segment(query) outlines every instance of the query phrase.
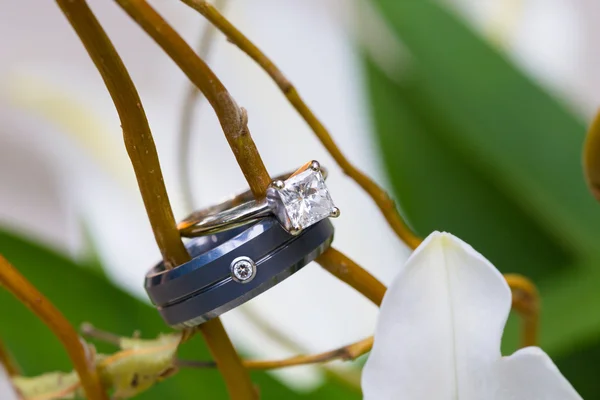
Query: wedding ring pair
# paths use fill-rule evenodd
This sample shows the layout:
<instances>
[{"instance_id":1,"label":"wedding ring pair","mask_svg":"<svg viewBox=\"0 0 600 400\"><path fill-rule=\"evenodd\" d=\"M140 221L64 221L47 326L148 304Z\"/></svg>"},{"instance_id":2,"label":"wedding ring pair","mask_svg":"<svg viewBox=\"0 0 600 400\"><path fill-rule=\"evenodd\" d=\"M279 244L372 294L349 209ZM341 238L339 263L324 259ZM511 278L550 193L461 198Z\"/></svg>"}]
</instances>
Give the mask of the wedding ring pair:
<instances>
[{"instance_id":1,"label":"wedding ring pair","mask_svg":"<svg viewBox=\"0 0 600 400\"><path fill-rule=\"evenodd\" d=\"M186 245L192 260L171 270L164 269L164 263L159 263L147 273L145 283L146 291L167 324L176 328L182 328L196 326L220 315L246 302L279 283L315 259L329 247L333 239L334 229L328 217L338 217L340 212L333 202L325 183L326 172L317 161L311 161L292 173L277 178L268 186L266 199L254 199L250 191L234 196L219 204L194 212L177 226L184 237L193 237Z\"/></svg>"}]
</instances>

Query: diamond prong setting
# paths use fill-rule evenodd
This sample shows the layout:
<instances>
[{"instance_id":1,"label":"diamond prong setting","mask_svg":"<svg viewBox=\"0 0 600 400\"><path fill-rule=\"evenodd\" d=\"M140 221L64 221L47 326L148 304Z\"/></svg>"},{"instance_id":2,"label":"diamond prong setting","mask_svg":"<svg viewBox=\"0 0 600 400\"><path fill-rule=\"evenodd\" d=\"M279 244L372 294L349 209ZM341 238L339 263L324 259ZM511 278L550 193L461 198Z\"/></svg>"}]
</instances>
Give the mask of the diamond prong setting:
<instances>
[{"instance_id":1,"label":"diamond prong setting","mask_svg":"<svg viewBox=\"0 0 600 400\"><path fill-rule=\"evenodd\" d=\"M281 180L276 180L271 183L271 187L272 187L276 189L283 189L285 187L285 183Z\"/></svg>"},{"instance_id":2,"label":"diamond prong setting","mask_svg":"<svg viewBox=\"0 0 600 400\"><path fill-rule=\"evenodd\" d=\"M288 233L289 233L294 236L295 236L299 235L302 231L303 230L299 227L294 226L289 229L288 228Z\"/></svg>"},{"instance_id":3,"label":"diamond prong setting","mask_svg":"<svg viewBox=\"0 0 600 400\"><path fill-rule=\"evenodd\" d=\"M335 206L327 188L320 164L316 161L310 161L284 181L274 181L267 190L267 200L269 207L282 225L290 234L295 235L314 224L328 217L338 217L339 209Z\"/></svg>"}]
</instances>

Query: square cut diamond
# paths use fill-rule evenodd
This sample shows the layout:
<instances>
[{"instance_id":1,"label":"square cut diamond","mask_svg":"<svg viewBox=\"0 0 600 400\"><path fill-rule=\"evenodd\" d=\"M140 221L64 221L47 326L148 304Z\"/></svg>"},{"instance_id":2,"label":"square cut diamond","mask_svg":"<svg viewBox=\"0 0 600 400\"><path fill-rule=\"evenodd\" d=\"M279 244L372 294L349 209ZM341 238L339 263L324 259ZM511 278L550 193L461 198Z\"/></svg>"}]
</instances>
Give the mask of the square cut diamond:
<instances>
[{"instance_id":1,"label":"square cut diamond","mask_svg":"<svg viewBox=\"0 0 600 400\"><path fill-rule=\"evenodd\" d=\"M283 206L283 210L278 210L279 217L284 217L286 224L290 224L286 228L304 229L330 216L335 207L327 188L322 173L318 171L308 168L306 170L294 176L287 179L284 183L284 188L275 190Z\"/></svg>"}]
</instances>

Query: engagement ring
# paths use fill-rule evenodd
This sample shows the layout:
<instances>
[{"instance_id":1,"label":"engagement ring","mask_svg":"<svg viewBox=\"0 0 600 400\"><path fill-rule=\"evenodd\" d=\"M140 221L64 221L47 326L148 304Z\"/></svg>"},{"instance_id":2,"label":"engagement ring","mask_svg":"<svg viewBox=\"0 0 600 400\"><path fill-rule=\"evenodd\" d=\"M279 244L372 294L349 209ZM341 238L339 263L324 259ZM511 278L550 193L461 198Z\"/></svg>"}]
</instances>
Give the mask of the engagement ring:
<instances>
[{"instance_id":1,"label":"engagement ring","mask_svg":"<svg viewBox=\"0 0 600 400\"><path fill-rule=\"evenodd\" d=\"M221 231L269 216L275 216L287 232L293 235L297 235L305 229L318 222L329 217L336 217L340 216L340 210L335 206L325 183L326 172L317 161L310 161L294 172L275 179L267 190L267 195L265 199L257 200L253 199L252 194L248 191L227 200L217 205L194 212L180 223L178 227L182 235L192 237Z\"/></svg>"}]
</instances>

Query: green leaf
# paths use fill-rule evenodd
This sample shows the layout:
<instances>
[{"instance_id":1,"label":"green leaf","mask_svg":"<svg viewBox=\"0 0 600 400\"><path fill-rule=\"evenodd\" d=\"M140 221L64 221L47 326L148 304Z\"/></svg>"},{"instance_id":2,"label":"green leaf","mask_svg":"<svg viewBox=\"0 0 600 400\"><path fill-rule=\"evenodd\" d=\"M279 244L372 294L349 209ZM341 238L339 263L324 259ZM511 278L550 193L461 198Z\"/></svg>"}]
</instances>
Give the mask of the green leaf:
<instances>
[{"instance_id":1,"label":"green leaf","mask_svg":"<svg viewBox=\"0 0 600 400\"><path fill-rule=\"evenodd\" d=\"M102 329L124 336L130 335L139 329L144 337L153 338L161 332L169 331L153 308L115 287L93 269L80 265L54 252L6 232L0 231L0 252L29 280L60 309L73 325L77 327L83 322L87 321ZM0 290L0 335L27 375L34 375L56 370L69 371L72 367L65 352L51 333L36 317L5 290ZM137 398L142 399L227 399L223 380L216 370L202 370L185 370L157 385ZM305 394L293 392L264 372L255 372L252 379L259 387L263 399L296 399L309 398L322 399L341 398L346 399L359 398L360 394L331 381L313 393ZM207 360L211 358L201 338L197 337L181 348L180 354L182 358L190 360ZM97 344L100 352L115 352L115 348L109 345Z\"/></svg>"},{"instance_id":2,"label":"green leaf","mask_svg":"<svg viewBox=\"0 0 600 400\"><path fill-rule=\"evenodd\" d=\"M439 139L453 146L452 152L466 160L473 169L477 169L530 217L537 221L564 246L579 249L595 249L600 238L600 211L586 188L581 167L581 155L585 132L584 125L556 101L512 65L488 44L465 26L458 18L434 1L408 1L378 0L382 13L414 59L411 99L422 112L421 117L450 128L438 130Z\"/></svg>"},{"instance_id":3,"label":"green leaf","mask_svg":"<svg viewBox=\"0 0 600 400\"><path fill-rule=\"evenodd\" d=\"M563 267L571 257L548 233L495 184L494 180L468 158L458 152L454 142L446 140L446 135L452 135L456 128L439 115L432 112L419 101L419 82L416 78L396 84L370 63L367 67L371 93L373 100L373 112L385 161L402 210L408 220L421 235L426 235L434 230L450 231L473 245L500 268L505 271L519 271L533 278L540 278Z\"/></svg>"}]
</instances>

